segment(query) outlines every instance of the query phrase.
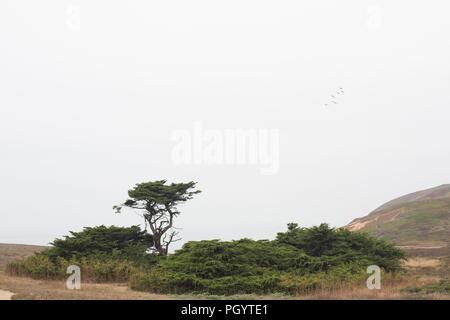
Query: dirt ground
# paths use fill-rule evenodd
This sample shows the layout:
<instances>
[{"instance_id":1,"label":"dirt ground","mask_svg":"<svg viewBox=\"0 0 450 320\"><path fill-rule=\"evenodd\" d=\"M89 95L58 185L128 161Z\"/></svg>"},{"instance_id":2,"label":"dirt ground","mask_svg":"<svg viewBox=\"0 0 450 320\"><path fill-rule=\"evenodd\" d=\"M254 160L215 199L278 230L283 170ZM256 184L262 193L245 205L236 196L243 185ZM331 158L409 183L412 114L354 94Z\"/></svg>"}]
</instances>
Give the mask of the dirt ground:
<instances>
[{"instance_id":1,"label":"dirt ground","mask_svg":"<svg viewBox=\"0 0 450 320\"><path fill-rule=\"evenodd\" d=\"M0 290L0 300L11 300L11 298L12 298L14 294L12 292Z\"/></svg>"},{"instance_id":2,"label":"dirt ground","mask_svg":"<svg viewBox=\"0 0 450 320\"><path fill-rule=\"evenodd\" d=\"M146 293L130 290L126 284L83 284L81 290L68 290L63 281L57 281L35 280L27 278L12 277L0 272L0 297L7 299L11 297L6 291L14 294L12 299L39 300L104 300L116 299L145 300L154 300L171 299L170 296L161 295Z\"/></svg>"},{"instance_id":3,"label":"dirt ground","mask_svg":"<svg viewBox=\"0 0 450 320\"><path fill-rule=\"evenodd\" d=\"M419 283L424 284L436 281L437 280L431 277L420 279L406 279L400 282L384 284L380 290L369 290L363 285L357 286L350 288L344 288L331 291L329 290L317 291L311 294L293 297L281 295L264 296L250 295L222 296L168 295L154 294L130 290L126 284L82 284L81 290L67 290L63 281L34 280L27 278L12 277L0 272L0 297L4 299L25 300L172 300L195 299L243 299L247 300L284 299L318 300L335 299L341 300L394 299L450 299L450 296L440 295L436 295L418 296L401 292L401 289L409 286L416 285Z\"/></svg>"}]
</instances>

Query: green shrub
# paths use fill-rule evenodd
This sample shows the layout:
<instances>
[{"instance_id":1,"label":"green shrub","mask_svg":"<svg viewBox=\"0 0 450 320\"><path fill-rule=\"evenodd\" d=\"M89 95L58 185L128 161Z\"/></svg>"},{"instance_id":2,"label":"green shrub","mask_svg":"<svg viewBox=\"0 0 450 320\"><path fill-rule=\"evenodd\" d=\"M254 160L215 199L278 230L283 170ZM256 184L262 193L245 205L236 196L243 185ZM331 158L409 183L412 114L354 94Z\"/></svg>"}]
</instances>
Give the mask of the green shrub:
<instances>
[{"instance_id":1,"label":"green shrub","mask_svg":"<svg viewBox=\"0 0 450 320\"><path fill-rule=\"evenodd\" d=\"M103 259L101 260L93 258L83 258L78 260L74 258L67 260L60 257L52 259L44 254L35 254L35 255L20 261L14 262L7 265L6 272L12 276L30 277L36 279L42 279L61 280L67 278L67 267L71 265L76 265L80 267L81 271L82 280L89 282L127 282L131 274L136 273L139 268L135 263L126 260L110 259Z\"/></svg>"},{"instance_id":2,"label":"green shrub","mask_svg":"<svg viewBox=\"0 0 450 320\"><path fill-rule=\"evenodd\" d=\"M157 263L157 256L147 252L153 244L153 237L142 230L136 225L128 228L112 226L108 227L100 226L85 228L80 232L70 232L70 236L55 240L52 247L23 260L9 264L6 271L11 275L22 276L27 276L37 279L65 279L67 267L71 265L76 265L80 267L83 281L100 282L127 282L131 274L145 266L150 266Z\"/></svg>"},{"instance_id":3,"label":"green shrub","mask_svg":"<svg viewBox=\"0 0 450 320\"><path fill-rule=\"evenodd\" d=\"M132 274L138 270L137 266L131 262L124 260L113 259L107 260L91 260L84 258L81 263L81 270L83 278L93 282L127 282Z\"/></svg>"},{"instance_id":4,"label":"green shrub","mask_svg":"<svg viewBox=\"0 0 450 320\"><path fill-rule=\"evenodd\" d=\"M214 279L220 277L238 275L242 276L263 275L267 270L280 271L294 271L300 274L311 272L325 271L329 268L326 259L322 260L318 258L309 256L294 247L285 245L272 241L256 241L248 239L225 242L217 240L199 241L188 242L179 250L174 254L164 259L160 259L160 266L165 270L193 274L201 278L210 279Z\"/></svg>"},{"instance_id":5,"label":"green shrub","mask_svg":"<svg viewBox=\"0 0 450 320\"><path fill-rule=\"evenodd\" d=\"M248 239L227 242L216 240L188 242L174 254L160 260L158 266L150 270L132 276L130 283L132 289L171 294L191 293L220 295L243 294L262 294L271 293L296 294L308 292L319 289L331 289L354 283L362 283L367 278L366 267L375 263L387 271L399 271L403 253L386 242L375 239L365 234L355 234L342 229L332 229L325 225L307 229L300 228L292 223L286 233L279 233L276 241L256 241Z\"/></svg>"},{"instance_id":6,"label":"green shrub","mask_svg":"<svg viewBox=\"0 0 450 320\"><path fill-rule=\"evenodd\" d=\"M292 223L288 225L288 231L283 233L278 233L276 240L278 243L292 246L300 250L313 257L319 257L331 267L347 263L356 263L368 265L375 264L388 271L401 271L401 261L405 259L404 252L384 240L375 238L365 233L352 232L346 229L341 228L337 229L330 228L327 224L323 224L310 228L301 228L296 224Z\"/></svg>"},{"instance_id":7,"label":"green shrub","mask_svg":"<svg viewBox=\"0 0 450 320\"><path fill-rule=\"evenodd\" d=\"M28 276L37 279L55 279L61 277L61 271L58 265L52 261L49 257L41 254L37 254L35 255L20 261L13 262L7 265L6 272L11 275L18 276Z\"/></svg>"},{"instance_id":8,"label":"green shrub","mask_svg":"<svg viewBox=\"0 0 450 320\"><path fill-rule=\"evenodd\" d=\"M84 228L82 232L70 232L70 236L65 236L64 239L57 239L52 242L52 247L42 253L53 259L59 257L66 259L70 259L74 258L79 259L86 257L95 257L100 259L104 258L108 259L112 258L133 260L134 261L143 261L147 258L152 259L154 255L148 254L149 249L153 246L153 237L145 231L141 231L140 226L122 227L112 226L108 227L102 226Z\"/></svg>"}]
</instances>

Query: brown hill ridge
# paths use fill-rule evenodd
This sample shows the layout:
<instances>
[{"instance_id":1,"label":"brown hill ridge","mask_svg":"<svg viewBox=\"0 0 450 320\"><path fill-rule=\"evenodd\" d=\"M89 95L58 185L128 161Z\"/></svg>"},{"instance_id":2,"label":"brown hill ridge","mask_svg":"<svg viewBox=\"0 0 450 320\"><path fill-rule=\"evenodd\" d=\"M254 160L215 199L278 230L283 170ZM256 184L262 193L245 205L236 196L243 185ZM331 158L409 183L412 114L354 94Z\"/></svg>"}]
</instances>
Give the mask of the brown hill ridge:
<instances>
[{"instance_id":1,"label":"brown hill ridge","mask_svg":"<svg viewBox=\"0 0 450 320\"><path fill-rule=\"evenodd\" d=\"M368 215L354 220L345 227L350 230L367 232L375 236L389 240L406 249L415 250L442 249L450 247L450 184L445 184L437 187L416 192L403 196L388 202L379 207Z\"/></svg>"},{"instance_id":2,"label":"brown hill ridge","mask_svg":"<svg viewBox=\"0 0 450 320\"><path fill-rule=\"evenodd\" d=\"M450 184L445 184L440 186L412 193L398 198L388 202L373 211L376 212L391 208L395 206L400 204L404 204L412 202L429 200L444 199L450 199Z\"/></svg>"}]
</instances>

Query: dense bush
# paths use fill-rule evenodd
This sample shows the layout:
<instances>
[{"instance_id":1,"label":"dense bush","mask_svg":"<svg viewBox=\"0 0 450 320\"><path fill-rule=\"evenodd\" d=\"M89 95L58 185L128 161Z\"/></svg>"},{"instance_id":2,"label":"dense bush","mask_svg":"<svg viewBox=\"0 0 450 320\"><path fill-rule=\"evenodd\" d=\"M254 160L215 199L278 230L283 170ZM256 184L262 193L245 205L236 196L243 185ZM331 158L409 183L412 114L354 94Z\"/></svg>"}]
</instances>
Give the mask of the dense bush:
<instances>
[{"instance_id":1,"label":"dense bush","mask_svg":"<svg viewBox=\"0 0 450 320\"><path fill-rule=\"evenodd\" d=\"M387 271L398 271L401 267L401 262L405 257L404 253L399 249L384 240L375 238L365 233L361 233L351 232L343 228L337 229L330 228L327 224L323 224L310 228L301 228L296 224L289 224L287 233L278 233L276 241L281 244L286 244L294 247L313 257L319 257L327 262L331 266L341 265L343 263L351 263L358 262L364 265L376 264Z\"/></svg>"},{"instance_id":2,"label":"dense bush","mask_svg":"<svg viewBox=\"0 0 450 320\"><path fill-rule=\"evenodd\" d=\"M52 259L43 254L39 253L26 259L8 264L6 270L7 273L14 276L27 276L36 279L44 279L59 280L66 279L68 275L66 273L67 267L71 265L76 265L80 267L82 271L82 280L88 282L127 282L132 274L138 272L139 268L135 263L126 260L112 259L103 259L89 258L73 259L67 260L61 257Z\"/></svg>"},{"instance_id":3,"label":"dense bush","mask_svg":"<svg viewBox=\"0 0 450 320\"><path fill-rule=\"evenodd\" d=\"M217 240L188 242L182 248L168 258L162 259L159 265L166 270L177 272L183 272L207 279L213 279L218 277L238 275L242 276L261 275L267 270L285 271L290 270L297 270L302 273L319 271L325 268L319 259L309 256L290 246L280 245L272 241L256 241L248 239L243 239L235 241L225 242Z\"/></svg>"},{"instance_id":4,"label":"dense bush","mask_svg":"<svg viewBox=\"0 0 450 320\"><path fill-rule=\"evenodd\" d=\"M74 233L62 240L55 240L53 248L24 260L8 265L9 274L48 279L64 279L67 266L74 264L81 267L84 281L129 281L131 289L161 293L200 293L225 295L236 294L261 294L274 293L295 294L308 292L322 288L331 289L353 284L357 282L363 285L367 276L366 267L373 264L380 266L385 272L394 272L400 270L400 262L404 257L403 253L392 245L364 234L350 232L346 230L329 228L326 224L311 228L300 228L295 224L290 224L286 232L278 234L275 240L256 241L248 239L233 241L212 240L187 242L182 248L171 255L158 257L147 253L148 237L137 227L125 228L109 227L87 228L79 233Z\"/></svg>"},{"instance_id":5,"label":"dense bush","mask_svg":"<svg viewBox=\"0 0 450 320\"><path fill-rule=\"evenodd\" d=\"M351 268L342 267L327 273L323 272L307 274L302 276L291 272L275 272L268 270L263 274L258 275L244 276L239 275L233 276L227 276L210 279L200 278L194 275L180 272L168 272L158 268L152 271L133 274L130 279L130 287L135 290L147 291L157 293L165 293L180 294L187 293L224 295L241 294L263 294L280 293L293 295L312 292L318 289L335 289L350 286L356 283L363 285L367 276L360 268L356 272Z\"/></svg>"},{"instance_id":6,"label":"dense bush","mask_svg":"<svg viewBox=\"0 0 450 320\"><path fill-rule=\"evenodd\" d=\"M147 251L153 244L151 235L141 230L138 226L134 226L126 228L113 226L109 227L103 226L85 228L80 232L70 232L71 235L54 241L52 247L23 260L11 263L7 267L6 271L11 275L22 276L28 276L38 279L63 279L67 277L66 271L68 266L76 265L81 268L83 281L102 282L126 282L132 273L136 273L140 268L152 266L157 262L157 257Z\"/></svg>"},{"instance_id":7,"label":"dense bush","mask_svg":"<svg viewBox=\"0 0 450 320\"><path fill-rule=\"evenodd\" d=\"M330 288L358 281L362 283L367 277L366 268L372 264L378 265L386 271L400 271L400 262L404 257L402 252L386 242L375 239L367 235L354 233L340 229L333 229L324 224L313 228L300 228L294 224L290 224L287 232L278 234L277 239L273 241L256 241L244 239L238 241L224 242L216 240L189 242L174 254L160 261L158 266L149 271L132 275L130 282L131 288L161 293L202 293L217 294L268 293L279 292L293 294L310 291L319 288Z\"/></svg>"},{"instance_id":8,"label":"dense bush","mask_svg":"<svg viewBox=\"0 0 450 320\"><path fill-rule=\"evenodd\" d=\"M70 232L70 236L65 236L64 239L57 239L51 243L52 247L42 253L51 258L61 257L65 259L77 259L94 257L101 258L99 257L126 259L137 261L149 256L148 251L153 245L153 237L145 231L141 231L140 226L122 227L112 226L108 227L102 226L84 228L82 232Z\"/></svg>"}]
</instances>

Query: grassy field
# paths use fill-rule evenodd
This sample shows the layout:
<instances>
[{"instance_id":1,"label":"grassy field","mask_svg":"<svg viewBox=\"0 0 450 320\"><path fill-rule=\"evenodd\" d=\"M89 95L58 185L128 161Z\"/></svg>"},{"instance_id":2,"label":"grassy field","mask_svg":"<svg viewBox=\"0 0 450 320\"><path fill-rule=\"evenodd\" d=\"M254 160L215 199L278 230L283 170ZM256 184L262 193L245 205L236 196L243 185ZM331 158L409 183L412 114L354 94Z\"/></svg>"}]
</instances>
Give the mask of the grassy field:
<instances>
[{"instance_id":1,"label":"grassy field","mask_svg":"<svg viewBox=\"0 0 450 320\"><path fill-rule=\"evenodd\" d=\"M82 284L82 290L67 290L63 281L47 281L35 280L27 278L10 277L1 272L0 275L0 289L12 292L14 293L13 299L22 300L22 299L31 300L95 300L121 299L144 300L165 299L169 299L169 296L156 295L129 290L126 284Z\"/></svg>"},{"instance_id":2,"label":"grassy field","mask_svg":"<svg viewBox=\"0 0 450 320\"><path fill-rule=\"evenodd\" d=\"M274 295L267 296L249 295L219 296L197 295L164 295L141 292L130 290L126 284L82 284L82 290L67 290L63 281L51 281L35 280L27 278L10 277L1 272L0 275L0 289L9 291L14 293L13 299L18 300L112 300L170 300L199 299L233 299L253 300L276 299L292 299L305 300L318 299L322 300L329 299L346 300L357 299L357 300L366 299L450 299L449 295L441 294L427 294L422 292L416 293L404 291L405 288L417 288L430 285L437 282L437 279L432 277L424 278L408 277L396 283L383 283L381 290L368 290L364 284L350 288L344 288L331 291L327 290L321 291L319 290L307 295L298 296Z\"/></svg>"},{"instance_id":3,"label":"grassy field","mask_svg":"<svg viewBox=\"0 0 450 320\"><path fill-rule=\"evenodd\" d=\"M41 246L26 245L14 244L0 244L0 270L4 269L7 264L13 261L30 256L37 252L44 250L47 247Z\"/></svg>"},{"instance_id":4,"label":"grassy field","mask_svg":"<svg viewBox=\"0 0 450 320\"><path fill-rule=\"evenodd\" d=\"M432 285L449 276L449 266L446 259L417 257L411 257L405 265L408 270L408 275L395 282L382 282L382 290L368 290L364 283L351 287L345 287L333 290L318 290L307 295L298 296L274 295L267 296L249 295L220 296L200 295L168 295L154 294L130 290L126 284L102 284L82 283L82 290L67 290L64 281L35 280L27 278L12 277L4 273L4 266L10 261L28 256L43 249L43 247L18 245L9 245L1 244L0 249L0 290L9 291L14 293L13 299L50 300L98 300L116 299L121 300L162 300L185 299L271 299L450 299L450 295L435 293L429 294L419 288ZM409 288L413 290L404 290Z\"/></svg>"}]
</instances>

